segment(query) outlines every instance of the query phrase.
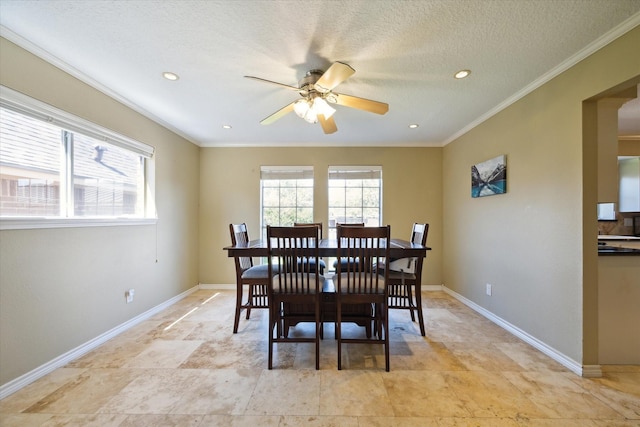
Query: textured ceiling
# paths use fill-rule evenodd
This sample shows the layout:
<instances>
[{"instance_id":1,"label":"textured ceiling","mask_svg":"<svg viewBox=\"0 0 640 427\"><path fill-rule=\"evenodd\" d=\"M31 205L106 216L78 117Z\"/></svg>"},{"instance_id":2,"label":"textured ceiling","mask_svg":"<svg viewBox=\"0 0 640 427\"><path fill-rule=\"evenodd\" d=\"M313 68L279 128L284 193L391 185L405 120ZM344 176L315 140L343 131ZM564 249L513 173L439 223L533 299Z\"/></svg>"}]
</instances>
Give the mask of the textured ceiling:
<instances>
[{"instance_id":1,"label":"textured ceiling","mask_svg":"<svg viewBox=\"0 0 640 427\"><path fill-rule=\"evenodd\" d=\"M438 0L241 1L150 0L108 1L0 1L0 7L1 34L201 146L320 145L413 146L442 146L559 72L640 23L640 0ZM335 91L389 103L389 112L382 116L339 106L334 117L339 130L333 135L324 135L319 124L310 125L292 113L266 127L258 122L300 96L294 91L243 78L251 75L295 86L308 69L325 69L336 60L350 64L357 72ZM461 69L472 69L471 77L456 81L452 74ZM177 82L166 81L160 73L171 70L181 76ZM412 123L420 124L416 130L407 128Z\"/></svg>"}]
</instances>

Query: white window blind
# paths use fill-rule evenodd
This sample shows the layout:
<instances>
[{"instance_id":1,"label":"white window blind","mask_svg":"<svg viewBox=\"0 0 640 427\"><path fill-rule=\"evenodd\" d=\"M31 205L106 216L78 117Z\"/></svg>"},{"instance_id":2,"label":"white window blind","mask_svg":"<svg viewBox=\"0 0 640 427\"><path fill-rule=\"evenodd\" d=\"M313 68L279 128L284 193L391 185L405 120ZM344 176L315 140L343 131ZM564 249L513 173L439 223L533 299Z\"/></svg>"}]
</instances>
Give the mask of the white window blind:
<instances>
[{"instance_id":1,"label":"white window blind","mask_svg":"<svg viewBox=\"0 0 640 427\"><path fill-rule=\"evenodd\" d=\"M36 119L53 124L71 131L77 132L96 139L131 151L148 158L152 157L154 153L154 147L124 136L105 128L59 109L4 86L0 86L0 106L5 108Z\"/></svg>"}]
</instances>

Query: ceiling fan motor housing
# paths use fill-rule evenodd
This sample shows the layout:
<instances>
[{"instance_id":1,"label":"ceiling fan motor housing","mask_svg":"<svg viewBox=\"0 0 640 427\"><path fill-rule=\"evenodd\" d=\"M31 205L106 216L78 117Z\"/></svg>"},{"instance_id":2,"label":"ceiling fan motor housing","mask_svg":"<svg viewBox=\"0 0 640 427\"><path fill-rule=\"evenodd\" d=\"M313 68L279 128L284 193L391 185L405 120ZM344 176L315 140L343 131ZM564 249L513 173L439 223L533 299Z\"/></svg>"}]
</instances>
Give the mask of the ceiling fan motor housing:
<instances>
[{"instance_id":1,"label":"ceiling fan motor housing","mask_svg":"<svg viewBox=\"0 0 640 427\"><path fill-rule=\"evenodd\" d=\"M299 82L299 87L301 90L300 94L304 97L308 96L319 91L316 90L315 84L325 72L321 70L315 69L307 72L303 78Z\"/></svg>"}]
</instances>

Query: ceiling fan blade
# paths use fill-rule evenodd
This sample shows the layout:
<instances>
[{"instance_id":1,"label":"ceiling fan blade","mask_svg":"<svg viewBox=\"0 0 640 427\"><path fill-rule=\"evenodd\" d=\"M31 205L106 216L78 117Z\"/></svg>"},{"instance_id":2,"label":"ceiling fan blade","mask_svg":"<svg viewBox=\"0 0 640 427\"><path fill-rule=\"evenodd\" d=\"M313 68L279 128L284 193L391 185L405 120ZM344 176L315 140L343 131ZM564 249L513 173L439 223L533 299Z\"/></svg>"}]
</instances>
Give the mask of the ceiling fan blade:
<instances>
[{"instance_id":1,"label":"ceiling fan blade","mask_svg":"<svg viewBox=\"0 0 640 427\"><path fill-rule=\"evenodd\" d=\"M301 89L297 87L284 84L268 80L257 77L251 76L243 76L246 78L268 83L276 85L293 90L298 91Z\"/></svg>"},{"instance_id":2,"label":"ceiling fan blade","mask_svg":"<svg viewBox=\"0 0 640 427\"><path fill-rule=\"evenodd\" d=\"M382 115L388 112L389 107L388 104L380 102L357 97L349 95L339 94L334 92L335 103L339 105L362 110ZM331 102L333 101L329 95L326 99Z\"/></svg>"},{"instance_id":3,"label":"ceiling fan blade","mask_svg":"<svg viewBox=\"0 0 640 427\"><path fill-rule=\"evenodd\" d=\"M331 134L337 131L337 127L333 118L333 115L328 118L325 118L325 116L321 114L318 114L318 120L320 123L325 134Z\"/></svg>"},{"instance_id":4,"label":"ceiling fan blade","mask_svg":"<svg viewBox=\"0 0 640 427\"><path fill-rule=\"evenodd\" d=\"M267 117L260 122L260 124L264 125L268 125L272 123L286 115L294 110L294 107L295 101L286 106Z\"/></svg>"},{"instance_id":5,"label":"ceiling fan blade","mask_svg":"<svg viewBox=\"0 0 640 427\"><path fill-rule=\"evenodd\" d=\"M316 89L321 92L326 92L330 91L355 73L355 70L347 64L336 62L329 67L315 84Z\"/></svg>"}]
</instances>

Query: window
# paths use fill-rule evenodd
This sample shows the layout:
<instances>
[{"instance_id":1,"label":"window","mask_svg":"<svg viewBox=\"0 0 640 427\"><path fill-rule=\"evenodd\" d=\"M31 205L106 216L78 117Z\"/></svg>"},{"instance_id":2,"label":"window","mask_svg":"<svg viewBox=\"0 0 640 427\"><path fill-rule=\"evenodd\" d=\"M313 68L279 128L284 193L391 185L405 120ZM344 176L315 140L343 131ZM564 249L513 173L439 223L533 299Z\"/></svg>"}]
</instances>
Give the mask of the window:
<instances>
[{"instance_id":1,"label":"window","mask_svg":"<svg viewBox=\"0 0 640 427\"><path fill-rule=\"evenodd\" d=\"M86 219L144 218L154 216L149 201L147 173L151 173L153 148L110 131L4 87L0 87L0 214L3 228L28 228L44 226L33 224L37 222L52 224L51 219L72 221Z\"/></svg>"},{"instance_id":2,"label":"window","mask_svg":"<svg viewBox=\"0 0 640 427\"><path fill-rule=\"evenodd\" d=\"M364 223L368 226L380 226L382 222L382 169L378 166L330 166L328 173L329 178L328 185L328 198L329 238L336 238L336 223Z\"/></svg>"},{"instance_id":3,"label":"window","mask_svg":"<svg viewBox=\"0 0 640 427\"><path fill-rule=\"evenodd\" d=\"M262 237L266 238L266 225L279 226L291 226L297 222L313 222L313 166L262 166L261 171L261 221Z\"/></svg>"}]
</instances>

